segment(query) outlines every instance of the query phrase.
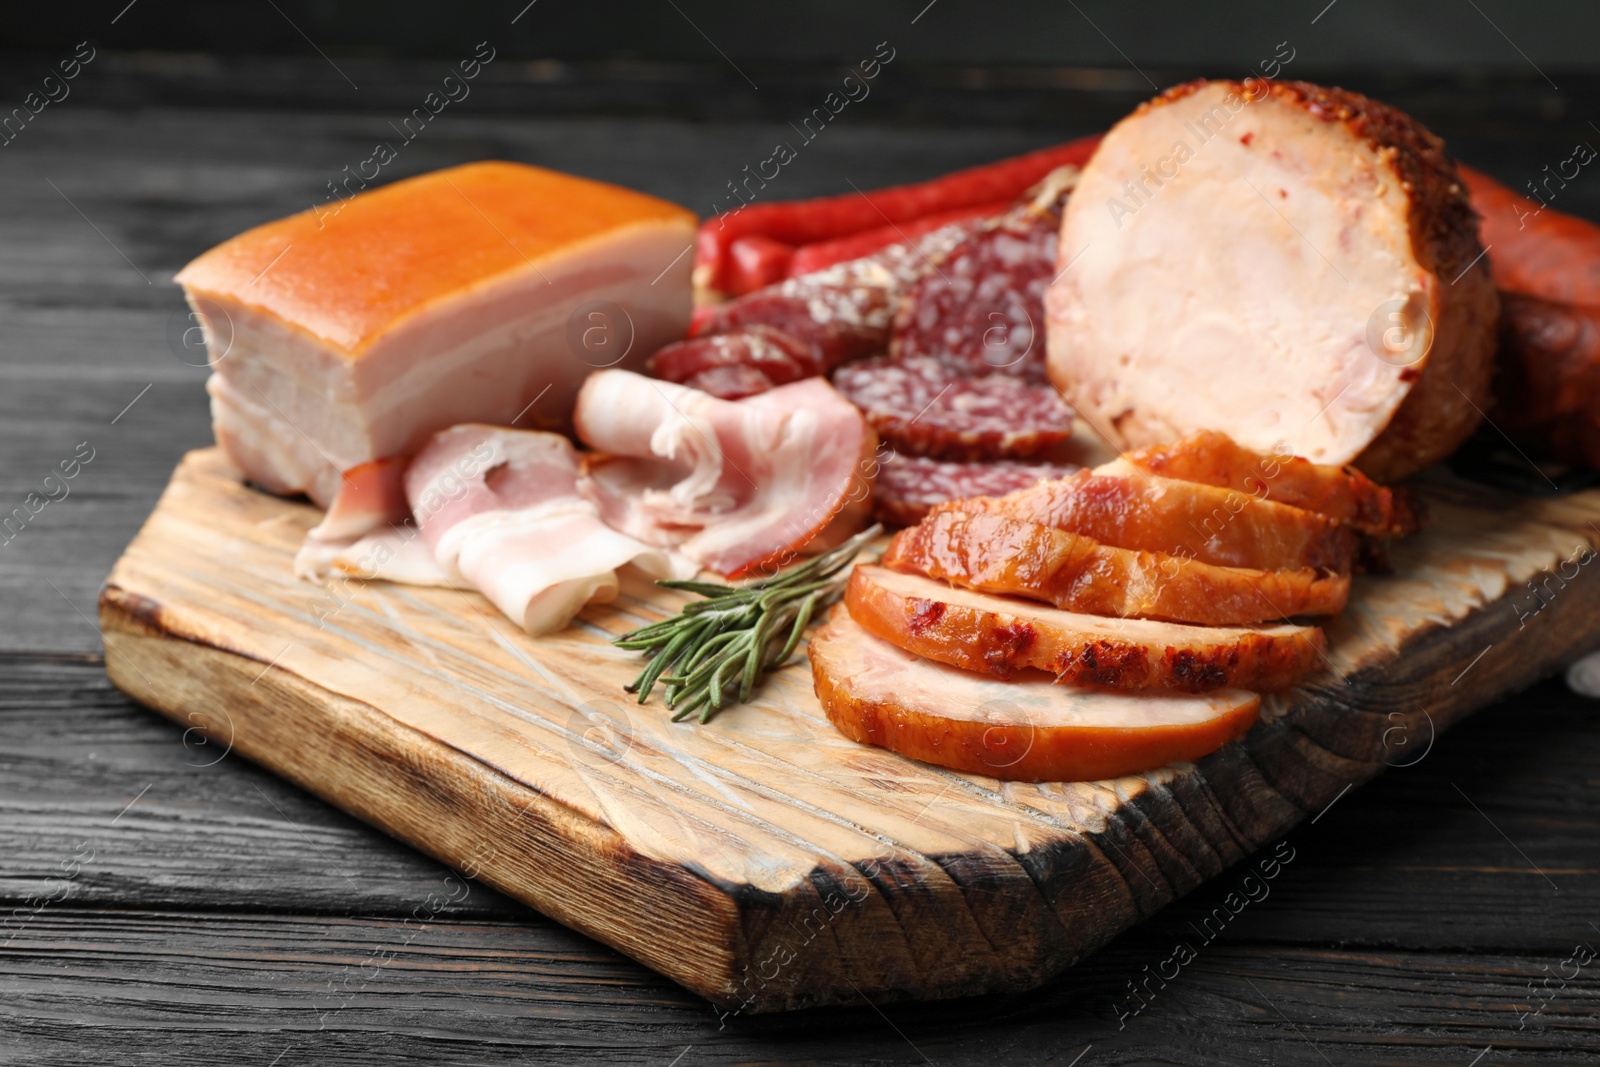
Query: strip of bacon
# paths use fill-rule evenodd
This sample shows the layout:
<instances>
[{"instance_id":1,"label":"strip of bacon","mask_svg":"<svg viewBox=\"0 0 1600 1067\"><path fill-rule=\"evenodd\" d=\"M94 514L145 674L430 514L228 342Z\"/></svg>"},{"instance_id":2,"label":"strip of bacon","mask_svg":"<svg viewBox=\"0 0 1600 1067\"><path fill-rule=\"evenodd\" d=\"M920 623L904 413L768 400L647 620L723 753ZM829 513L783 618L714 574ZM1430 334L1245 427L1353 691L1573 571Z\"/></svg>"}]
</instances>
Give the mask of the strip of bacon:
<instances>
[{"instance_id":1,"label":"strip of bacon","mask_svg":"<svg viewBox=\"0 0 1600 1067\"><path fill-rule=\"evenodd\" d=\"M586 462L587 486L607 523L642 542L667 547L725 576L736 577L788 561L848 509L863 522L870 490L869 461L875 442L860 413L822 378L809 378L737 402L722 400L688 387L609 369L592 375L581 390L574 419L581 439L604 454Z\"/></svg>"},{"instance_id":2,"label":"strip of bacon","mask_svg":"<svg viewBox=\"0 0 1600 1067\"><path fill-rule=\"evenodd\" d=\"M881 560L885 566L955 583L979 591L1030 597L1070 611L1117 617L1133 616L1207 625L1237 625L1307 615L1335 615L1343 608L1351 586L1349 573L1327 575L1314 570L1263 570L1217 566L1168 554L1109 547L1081 535L1001 515L944 510L894 536Z\"/></svg>"},{"instance_id":3,"label":"strip of bacon","mask_svg":"<svg viewBox=\"0 0 1600 1067\"><path fill-rule=\"evenodd\" d=\"M351 540L405 519L410 510L405 494L404 477L409 457L386 457L361 464L342 473L337 494L328 507L322 522L308 533L308 537L331 542Z\"/></svg>"},{"instance_id":4,"label":"strip of bacon","mask_svg":"<svg viewBox=\"0 0 1600 1067\"><path fill-rule=\"evenodd\" d=\"M610 529L601 519L596 504L580 495L578 457L567 438L547 432L513 430L467 423L436 434L414 459L406 474L406 491L422 537L444 574L469 582L529 634L547 633L564 627L587 603L612 599L619 586L616 570L630 563L654 577L685 576L694 570L668 553Z\"/></svg>"}]
</instances>

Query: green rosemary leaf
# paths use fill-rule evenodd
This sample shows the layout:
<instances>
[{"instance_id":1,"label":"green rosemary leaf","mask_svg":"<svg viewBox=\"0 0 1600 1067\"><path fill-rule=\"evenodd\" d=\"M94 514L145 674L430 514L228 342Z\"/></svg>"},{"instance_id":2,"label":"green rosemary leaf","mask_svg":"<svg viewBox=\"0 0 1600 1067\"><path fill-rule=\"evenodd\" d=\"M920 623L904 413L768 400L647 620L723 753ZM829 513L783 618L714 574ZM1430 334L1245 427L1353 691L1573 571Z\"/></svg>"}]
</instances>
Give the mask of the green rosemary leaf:
<instances>
[{"instance_id":1,"label":"green rosemary leaf","mask_svg":"<svg viewBox=\"0 0 1600 1067\"><path fill-rule=\"evenodd\" d=\"M638 692L638 703L645 703L658 676L666 670L678 657L681 652L704 631L705 627L698 624L691 624L684 627L651 661L635 682Z\"/></svg>"},{"instance_id":2,"label":"green rosemary leaf","mask_svg":"<svg viewBox=\"0 0 1600 1067\"><path fill-rule=\"evenodd\" d=\"M645 703L657 682L665 686L664 702L676 723L697 712L702 724L737 693L737 702L749 701L764 674L787 663L818 610L841 598L852 562L882 528L875 525L831 551L766 578L738 585L690 580L660 580L658 586L698 594L702 599L688 603L674 616L623 634L612 642L618 647L641 652L651 657L639 676L627 689ZM779 655L768 658L768 652L781 636L785 639Z\"/></svg>"},{"instance_id":3,"label":"green rosemary leaf","mask_svg":"<svg viewBox=\"0 0 1600 1067\"><path fill-rule=\"evenodd\" d=\"M691 592L711 598L723 597L739 591L739 587L724 584L691 580L683 580L663 579L656 582L660 587L681 591Z\"/></svg>"},{"instance_id":4,"label":"green rosemary leaf","mask_svg":"<svg viewBox=\"0 0 1600 1067\"><path fill-rule=\"evenodd\" d=\"M772 660L768 668L786 663L796 647L803 633L809 624L817 601L817 593L807 596L801 604L788 637L779 655Z\"/></svg>"}]
</instances>

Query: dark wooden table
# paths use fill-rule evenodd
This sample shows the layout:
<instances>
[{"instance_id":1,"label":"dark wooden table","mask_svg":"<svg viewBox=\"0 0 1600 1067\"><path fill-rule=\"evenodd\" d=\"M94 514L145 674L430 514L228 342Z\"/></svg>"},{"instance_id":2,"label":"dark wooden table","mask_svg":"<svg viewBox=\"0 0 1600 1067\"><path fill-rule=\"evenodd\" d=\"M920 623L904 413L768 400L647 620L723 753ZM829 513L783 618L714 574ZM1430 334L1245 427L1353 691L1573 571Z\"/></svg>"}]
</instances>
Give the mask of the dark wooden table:
<instances>
[{"instance_id":1,"label":"dark wooden table","mask_svg":"<svg viewBox=\"0 0 1600 1067\"><path fill-rule=\"evenodd\" d=\"M180 296L168 278L187 258L246 226L308 207L444 74L444 64L309 63L100 56L72 99L45 110L0 158L0 517L53 490L45 475L86 444L94 458L0 549L0 898L0 1063L640 1063L1150 1063L1600 1063L1600 963L1567 964L1581 944L1600 947L1600 738L1594 706L1552 681L1484 712L1369 786L1341 798L1278 847L1293 860L1208 944L1196 927L1243 884L1244 867L1227 873L1042 989L1020 996L719 1021L709 1006L639 966L481 887L435 916L423 904L443 889L446 869L120 696L105 679L94 620L98 585L153 503L180 453L210 441L202 369L184 363ZM753 105L728 71L519 66L486 72L472 106L444 113L392 165L395 177L484 156L537 162L633 184L705 211L744 164L762 160L840 73L752 69L766 95ZM773 193L790 197L911 178L1085 133L1123 112L1149 88L1126 72L918 72L907 68L801 152ZM1466 157L1516 183L1565 158L1598 109L1594 82L1413 82L1380 71L1353 82L1416 111ZM1584 175L1562 205L1600 217L1600 177ZM7 63L8 101L27 90L33 67ZM1169 961L1181 941L1197 954L1174 978Z\"/></svg>"}]
</instances>

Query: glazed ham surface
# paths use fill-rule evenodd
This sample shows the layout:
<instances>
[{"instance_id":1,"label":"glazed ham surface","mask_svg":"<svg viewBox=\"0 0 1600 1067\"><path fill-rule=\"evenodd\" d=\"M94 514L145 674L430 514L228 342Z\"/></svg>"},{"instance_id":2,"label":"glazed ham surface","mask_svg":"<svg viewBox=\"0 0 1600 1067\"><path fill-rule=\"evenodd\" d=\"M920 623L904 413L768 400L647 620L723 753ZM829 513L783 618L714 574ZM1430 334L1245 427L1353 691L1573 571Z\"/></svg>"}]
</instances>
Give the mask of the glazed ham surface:
<instances>
[{"instance_id":1,"label":"glazed ham surface","mask_svg":"<svg viewBox=\"0 0 1600 1067\"><path fill-rule=\"evenodd\" d=\"M581 379L597 366L638 364L660 345L684 334L690 316L689 257L673 262L693 242L695 219L687 210L643 194L530 166L490 161L444 170L357 195L333 211L307 212L252 229L201 255L177 275L206 332L212 375L208 384L217 439L252 480L274 493L304 492L327 508L341 491L343 473L364 463L414 453L435 432L461 422L485 422L545 428L565 426Z\"/></svg>"},{"instance_id":2,"label":"glazed ham surface","mask_svg":"<svg viewBox=\"0 0 1600 1067\"><path fill-rule=\"evenodd\" d=\"M1271 570L1217 566L1165 553L1109 547L1088 537L1004 515L962 512L954 504L894 536L882 559L883 565L985 592L1029 597L1071 611L1118 617L1132 616L1206 625L1236 625L1308 615L1332 615L1342 610L1350 591L1349 572L1330 574L1313 569Z\"/></svg>"},{"instance_id":3,"label":"glazed ham surface","mask_svg":"<svg viewBox=\"0 0 1600 1067\"><path fill-rule=\"evenodd\" d=\"M1041 482L1003 496L973 498L944 505L946 509L1008 516L1086 536L1110 547L1158 552L1228 567L1337 570L1348 569L1355 545L1350 529L1316 513L1233 490L1153 475L1140 470L1113 465Z\"/></svg>"},{"instance_id":4,"label":"glazed ham surface","mask_svg":"<svg viewBox=\"0 0 1600 1067\"><path fill-rule=\"evenodd\" d=\"M1497 302L1467 196L1439 139L1395 109L1355 94L1302 82L1195 82L1169 90L1115 126L1086 166L1065 212L1058 256L1062 273L1046 296L1051 377L1089 422L1121 448L1161 443L1200 429L1222 430L1256 453L1282 448L1324 465L1352 463L1382 481L1396 479L1444 458L1472 432L1488 399Z\"/></svg>"},{"instance_id":5,"label":"glazed ham surface","mask_svg":"<svg viewBox=\"0 0 1600 1067\"><path fill-rule=\"evenodd\" d=\"M860 565L852 573L845 600L852 618L871 633L911 653L949 665L1006 678L1030 668L1051 672L1058 683L1124 689L1167 689L1201 692L1226 687L1267 690L1285 689L1314 668L1325 643L1319 628L1287 624L1257 628L1208 627L1135 619L1117 619L1059 610L1023 600L988 595L872 565Z\"/></svg>"},{"instance_id":6,"label":"glazed ham surface","mask_svg":"<svg viewBox=\"0 0 1600 1067\"><path fill-rule=\"evenodd\" d=\"M1113 692L1054 684L1048 676L1002 681L918 657L866 632L841 606L808 642L817 695L830 720L847 737L958 770L1012 780L1096 780L1153 769L1178 760L1196 759L1245 734L1257 718L1261 698L1244 690L1224 689L1201 695L1166 691Z\"/></svg>"},{"instance_id":7,"label":"glazed ham surface","mask_svg":"<svg viewBox=\"0 0 1600 1067\"><path fill-rule=\"evenodd\" d=\"M1151 446L1126 453L1106 469L1119 469L1125 465L1170 478L1229 489L1311 511L1346 524L1363 533L1382 536L1404 536L1416 531L1419 519L1413 499L1406 491L1382 486L1354 469L1318 464L1284 452L1261 454L1242 447L1222 432L1200 431L1172 444Z\"/></svg>"}]
</instances>

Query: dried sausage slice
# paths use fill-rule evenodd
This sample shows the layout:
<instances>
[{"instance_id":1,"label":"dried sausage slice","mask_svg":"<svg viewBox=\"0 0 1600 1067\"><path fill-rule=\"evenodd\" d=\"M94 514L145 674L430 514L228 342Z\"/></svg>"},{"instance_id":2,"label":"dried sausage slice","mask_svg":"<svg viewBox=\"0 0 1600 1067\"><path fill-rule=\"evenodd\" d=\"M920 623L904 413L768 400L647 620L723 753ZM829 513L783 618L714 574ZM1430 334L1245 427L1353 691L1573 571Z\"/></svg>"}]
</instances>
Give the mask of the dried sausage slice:
<instances>
[{"instance_id":1,"label":"dried sausage slice","mask_svg":"<svg viewBox=\"0 0 1600 1067\"><path fill-rule=\"evenodd\" d=\"M772 386L827 372L842 363L887 350L894 311L907 288L962 239L983 225L980 219L943 226L912 241L895 244L864 257L781 282L712 308L698 325L695 336L660 348L647 363L651 375L686 384L724 399L735 399L759 391L764 378ZM745 373L728 369L743 365Z\"/></svg>"},{"instance_id":2,"label":"dried sausage slice","mask_svg":"<svg viewBox=\"0 0 1600 1067\"><path fill-rule=\"evenodd\" d=\"M839 391L859 407L878 434L899 451L945 459L961 460L1033 457L1071 436L1073 412L1051 386L999 373L976 378L951 370L937 360L925 357L913 360L877 359L844 366L836 372L834 382Z\"/></svg>"},{"instance_id":3,"label":"dried sausage slice","mask_svg":"<svg viewBox=\"0 0 1600 1067\"><path fill-rule=\"evenodd\" d=\"M1060 222L1058 212L1012 212L962 241L911 287L897 312L890 352L902 358L930 357L967 374L1007 373L1042 384L1046 379L1044 344L1044 296L1054 274Z\"/></svg>"},{"instance_id":4,"label":"dried sausage slice","mask_svg":"<svg viewBox=\"0 0 1600 1067\"><path fill-rule=\"evenodd\" d=\"M1059 683L1126 689L1171 689L1202 693L1224 687L1272 690L1288 688L1316 667L1326 641L1318 627L1285 624L1260 628L1203 627L1136 619L1109 619L956 588L923 577L863 564L854 569L845 596L852 618L871 633L907 651L946 664L1006 678L1027 667L1050 671Z\"/></svg>"},{"instance_id":5,"label":"dried sausage slice","mask_svg":"<svg viewBox=\"0 0 1600 1067\"><path fill-rule=\"evenodd\" d=\"M1202 695L1160 691L1120 692L1056 685L1047 677L1003 682L917 657L865 632L841 606L808 641L816 693L831 722L853 741L885 747L908 757L976 774L1021 781L1096 781L1153 769L1181 760L1195 760L1246 734L1257 718L1261 698L1243 690L1225 689Z\"/></svg>"},{"instance_id":6,"label":"dried sausage slice","mask_svg":"<svg viewBox=\"0 0 1600 1067\"><path fill-rule=\"evenodd\" d=\"M895 454L879 466L874 491L874 510L878 520L892 525L905 526L920 522L935 506L973 497L1000 495L1031 486L1041 480L1065 477L1079 469L1075 465L1008 461L947 461L918 456Z\"/></svg>"}]
</instances>

